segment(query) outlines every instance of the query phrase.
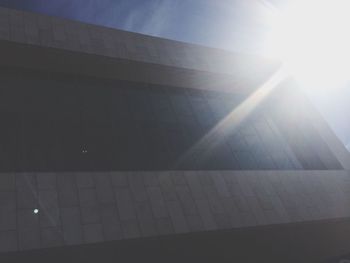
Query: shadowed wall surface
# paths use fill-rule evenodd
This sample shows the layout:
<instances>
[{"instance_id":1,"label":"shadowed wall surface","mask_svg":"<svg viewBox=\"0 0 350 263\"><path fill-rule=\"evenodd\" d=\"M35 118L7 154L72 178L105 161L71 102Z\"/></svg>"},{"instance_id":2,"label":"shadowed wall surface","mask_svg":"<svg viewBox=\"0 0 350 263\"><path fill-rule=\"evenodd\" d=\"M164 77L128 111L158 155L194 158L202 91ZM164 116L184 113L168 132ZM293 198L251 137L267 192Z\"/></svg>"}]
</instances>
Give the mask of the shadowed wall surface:
<instances>
[{"instance_id":1,"label":"shadowed wall surface","mask_svg":"<svg viewBox=\"0 0 350 263\"><path fill-rule=\"evenodd\" d=\"M140 172L30 173L0 174L0 247L2 251L25 250L68 245L93 243L107 241L226 229L332 219L349 217L350 179L348 171L190 171ZM38 214L33 213L34 209L40 209Z\"/></svg>"},{"instance_id":2,"label":"shadowed wall surface","mask_svg":"<svg viewBox=\"0 0 350 263\"><path fill-rule=\"evenodd\" d=\"M275 92L267 102L259 106L236 128L224 136L219 132L193 151L192 148L221 121L245 101L249 94L198 90L126 81L112 80L25 70L17 68L2 68L0 78L0 121L2 125L0 171L82 171L143 170L223 170L326 169L338 169L342 167L318 134L317 130L310 124L304 107L307 103L298 92L286 88L281 92ZM299 106L293 109L283 110L292 95L296 96Z\"/></svg>"}]
</instances>

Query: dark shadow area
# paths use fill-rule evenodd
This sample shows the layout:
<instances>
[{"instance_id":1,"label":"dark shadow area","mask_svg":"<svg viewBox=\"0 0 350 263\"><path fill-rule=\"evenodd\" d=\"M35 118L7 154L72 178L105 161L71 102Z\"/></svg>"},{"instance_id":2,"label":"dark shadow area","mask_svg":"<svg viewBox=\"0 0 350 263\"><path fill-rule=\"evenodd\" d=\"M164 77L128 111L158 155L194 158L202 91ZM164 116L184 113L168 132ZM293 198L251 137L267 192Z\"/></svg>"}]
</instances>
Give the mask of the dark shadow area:
<instances>
[{"instance_id":1,"label":"dark shadow area","mask_svg":"<svg viewBox=\"0 0 350 263\"><path fill-rule=\"evenodd\" d=\"M283 112L267 103L258 107L239 127L223 138L214 135L210 141L193 151L192 147L207 133L242 102L248 96L242 94L186 89L115 80L100 79L11 68L2 68L0 75L0 171L100 171L123 170L244 170L313 169L340 169L341 167L320 137L303 118L300 112L296 114L298 121L293 123L285 122L291 117L286 114L275 116L270 112ZM299 129L294 129L297 122ZM319 155L320 150L323 156Z\"/></svg>"},{"instance_id":2,"label":"dark shadow area","mask_svg":"<svg viewBox=\"0 0 350 263\"><path fill-rule=\"evenodd\" d=\"M324 261L350 251L350 220L340 220L338 221L325 221L246 228L227 231L217 231L168 236L156 238L144 238L132 240L107 242L103 243L55 248L51 248L14 253L0 254L0 262L84 262L88 263L93 262L175 262L252 262L299 262L335 262L333 261Z\"/></svg>"}]
</instances>

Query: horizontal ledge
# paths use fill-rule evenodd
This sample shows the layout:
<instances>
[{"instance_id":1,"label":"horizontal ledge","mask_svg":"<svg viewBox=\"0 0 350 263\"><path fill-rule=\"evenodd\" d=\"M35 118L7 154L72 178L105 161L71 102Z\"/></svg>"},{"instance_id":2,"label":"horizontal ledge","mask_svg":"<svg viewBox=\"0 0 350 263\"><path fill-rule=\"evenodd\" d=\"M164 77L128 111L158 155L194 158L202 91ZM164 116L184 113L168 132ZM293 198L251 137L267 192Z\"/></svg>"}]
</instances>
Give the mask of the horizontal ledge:
<instances>
[{"instance_id":1,"label":"horizontal ledge","mask_svg":"<svg viewBox=\"0 0 350 263\"><path fill-rule=\"evenodd\" d=\"M258 77L255 73L253 78L250 74L244 74L240 77L227 74L181 68L151 63L129 60L79 52L68 51L61 49L38 46L7 41L0 41L0 55L1 57L0 66L20 67L37 70L42 70L70 74L85 75L95 77L115 79L178 87L242 93L249 93L266 80L270 75L263 71L272 71L268 67L260 72Z\"/></svg>"}]
</instances>

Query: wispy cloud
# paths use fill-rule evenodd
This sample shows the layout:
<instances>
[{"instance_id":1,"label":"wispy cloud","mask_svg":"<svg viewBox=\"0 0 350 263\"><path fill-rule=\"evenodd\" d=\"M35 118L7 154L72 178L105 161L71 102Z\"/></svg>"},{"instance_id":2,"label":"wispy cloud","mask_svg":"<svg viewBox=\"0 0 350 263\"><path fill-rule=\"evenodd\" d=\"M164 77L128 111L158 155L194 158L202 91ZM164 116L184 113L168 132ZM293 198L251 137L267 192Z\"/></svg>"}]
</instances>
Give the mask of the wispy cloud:
<instances>
[{"instance_id":1,"label":"wispy cloud","mask_svg":"<svg viewBox=\"0 0 350 263\"><path fill-rule=\"evenodd\" d=\"M123 26L122 26L124 30L137 32L140 30L140 26L138 25L142 22L144 15L144 11L139 7L136 9L134 9L130 11L124 21Z\"/></svg>"},{"instance_id":2,"label":"wispy cloud","mask_svg":"<svg viewBox=\"0 0 350 263\"><path fill-rule=\"evenodd\" d=\"M154 35L158 35L163 33L164 29L165 31L167 27L169 27L172 21L171 16L172 18L171 14L174 14L176 7L176 1L172 0L164 0L160 2L156 7L154 3L153 9L149 20L143 25L142 32L146 34Z\"/></svg>"},{"instance_id":3,"label":"wispy cloud","mask_svg":"<svg viewBox=\"0 0 350 263\"><path fill-rule=\"evenodd\" d=\"M124 23L124 29L149 35L160 36L170 27L173 25L172 21L173 16L176 12L177 6L177 1L171 0L159 0L157 1L152 1L146 6L140 6L130 11Z\"/></svg>"}]
</instances>

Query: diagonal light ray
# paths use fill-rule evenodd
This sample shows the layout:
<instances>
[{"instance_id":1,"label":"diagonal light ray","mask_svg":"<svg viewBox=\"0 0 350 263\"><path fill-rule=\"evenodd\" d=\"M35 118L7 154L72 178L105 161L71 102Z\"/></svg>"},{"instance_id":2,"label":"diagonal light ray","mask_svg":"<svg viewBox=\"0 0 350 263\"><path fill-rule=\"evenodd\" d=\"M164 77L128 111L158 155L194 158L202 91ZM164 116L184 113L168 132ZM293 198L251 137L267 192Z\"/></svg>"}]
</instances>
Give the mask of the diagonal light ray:
<instances>
[{"instance_id":1,"label":"diagonal light ray","mask_svg":"<svg viewBox=\"0 0 350 263\"><path fill-rule=\"evenodd\" d=\"M224 118L216 125L196 143L183 154L175 164L176 167L180 166L191 156L195 153L200 152L204 148L206 149L204 155L211 152L210 151L217 145L228 135L232 133L254 110L259 105L265 100L272 91L276 89L281 82L286 79L288 75L282 66L271 76L271 77L254 92L247 98L238 106L234 109Z\"/></svg>"}]
</instances>

